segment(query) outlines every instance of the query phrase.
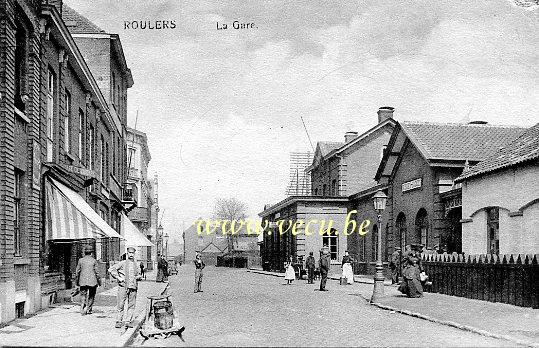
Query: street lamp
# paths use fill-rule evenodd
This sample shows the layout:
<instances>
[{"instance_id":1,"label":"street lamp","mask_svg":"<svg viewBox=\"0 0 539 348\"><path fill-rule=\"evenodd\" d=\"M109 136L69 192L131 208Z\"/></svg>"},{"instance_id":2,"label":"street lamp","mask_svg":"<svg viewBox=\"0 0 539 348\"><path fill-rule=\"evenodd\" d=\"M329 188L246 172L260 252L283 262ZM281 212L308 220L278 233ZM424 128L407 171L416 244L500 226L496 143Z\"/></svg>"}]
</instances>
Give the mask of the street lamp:
<instances>
[{"instance_id":1,"label":"street lamp","mask_svg":"<svg viewBox=\"0 0 539 348\"><path fill-rule=\"evenodd\" d=\"M163 238L165 246L165 259L169 258L168 257L168 241L169 237L168 233L164 235Z\"/></svg>"},{"instance_id":2,"label":"street lamp","mask_svg":"<svg viewBox=\"0 0 539 348\"><path fill-rule=\"evenodd\" d=\"M158 229L157 227L157 252L158 254L162 254L163 252L162 243L163 233L163 229L162 225L159 225Z\"/></svg>"},{"instance_id":3,"label":"street lamp","mask_svg":"<svg viewBox=\"0 0 539 348\"><path fill-rule=\"evenodd\" d=\"M381 216L386 207L387 197L382 190L378 190L373 198L374 207L377 213L378 229L378 245L376 267L376 272L374 278L374 284L373 293L371 298L371 302L374 303L378 302L380 298L384 296L384 280L383 269L382 254L381 250L382 246L382 233Z\"/></svg>"}]
</instances>

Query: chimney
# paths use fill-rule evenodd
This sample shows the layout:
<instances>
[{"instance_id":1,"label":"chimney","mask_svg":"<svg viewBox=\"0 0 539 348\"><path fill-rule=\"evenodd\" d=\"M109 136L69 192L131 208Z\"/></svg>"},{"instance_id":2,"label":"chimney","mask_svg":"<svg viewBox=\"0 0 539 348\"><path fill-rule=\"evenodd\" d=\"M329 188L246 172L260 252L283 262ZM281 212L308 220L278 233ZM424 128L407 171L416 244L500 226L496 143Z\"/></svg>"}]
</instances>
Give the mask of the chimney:
<instances>
[{"instance_id":1,"label":"chimney","mask_svg":"<svg viewBox=\"0 0 539 348\"><path fill-rule=\"evenodd\" d=\"M345 144L349 143L350 142L358 136L358 132L353 131L349 131L345 133Z\"/></svg>"},{"instance_id":2,"label":"chimney","mask_svg":"<svg viewBox=\"0 0 539 348\"><path fill-rule=\"evenodd\" d=\"M388 119L392 119L393 117L394 108L393 107L385 106L384 107L380 107L377 113L378 115L378 123L382 123L384 121Z\"/></svg>"}]
</instances>

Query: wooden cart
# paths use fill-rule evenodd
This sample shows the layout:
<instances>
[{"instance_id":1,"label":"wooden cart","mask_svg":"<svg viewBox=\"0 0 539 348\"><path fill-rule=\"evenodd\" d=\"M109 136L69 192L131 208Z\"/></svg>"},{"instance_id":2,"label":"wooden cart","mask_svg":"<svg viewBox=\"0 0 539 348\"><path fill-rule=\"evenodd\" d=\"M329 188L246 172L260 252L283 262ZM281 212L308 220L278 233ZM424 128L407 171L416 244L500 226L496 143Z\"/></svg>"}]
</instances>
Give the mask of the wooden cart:
<instances>
[{"instance_id":1,"label":"wooden cart","mask_svg":"<svg viewBox=\"0 0 539 348\"><path fill-rule=\"evenodd\" d=\"M156 339L159 338L167 338L173 335L178 335L183 341L182 334L186 327L181 326L177 321L174 321L172 327L165 329L161 329L155 326L155 322L154 303L162 301L169 301L170 295L166 295L154 296L148 296L148 306L146 310L146 319L143 326L139 332L142 337L146 340L152 337ZM176 316L174 313L174 319Z\"/></svg>"}]
</instances>

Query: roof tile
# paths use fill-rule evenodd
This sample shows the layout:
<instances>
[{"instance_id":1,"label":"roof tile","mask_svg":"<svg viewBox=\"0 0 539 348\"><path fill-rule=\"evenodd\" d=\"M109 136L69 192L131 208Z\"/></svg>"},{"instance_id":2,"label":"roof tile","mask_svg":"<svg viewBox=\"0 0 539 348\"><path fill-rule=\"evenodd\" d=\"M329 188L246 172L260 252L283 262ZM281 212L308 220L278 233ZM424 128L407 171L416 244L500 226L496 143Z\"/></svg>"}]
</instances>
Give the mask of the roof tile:
<instances>
[{"instance_id":1,"label":"roof tile","mask_svg":"<svg viewBox=\"0 0 539 348\"><path fill-rule=\"evenodd\" d=\"M62 10L62 18L69 30L73 34L79 34L83 33L86 34L105 33L105 31L93 23L88 19L77 12L75 10L64 4L63 3Z\"/></svg>"}]
</instances>

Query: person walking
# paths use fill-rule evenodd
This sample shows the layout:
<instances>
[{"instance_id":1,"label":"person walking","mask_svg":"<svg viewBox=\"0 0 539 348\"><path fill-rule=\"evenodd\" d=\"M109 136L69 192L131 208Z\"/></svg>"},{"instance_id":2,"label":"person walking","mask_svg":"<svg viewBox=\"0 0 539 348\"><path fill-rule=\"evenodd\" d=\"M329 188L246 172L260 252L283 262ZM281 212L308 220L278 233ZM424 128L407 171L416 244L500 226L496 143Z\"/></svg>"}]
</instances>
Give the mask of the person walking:
<instances>
[{"instance_id":1,"label":"person walking","mask_svg":"<svg viewBox=\"0 0 539 348\"><path fill-rule=\"evenodd\" d=\"M146 279L145 268L143 263L141 260L140 265L140 272L142 279Z\"/></svg>"},{"instance_id":2,"label":"person walking","mask_svg":"<svg viewBox=\"0 0 539 348\"><path fill-rule=\"evenodd\" d=\"M80 287L81 297L81 308L80 310L82 315L91 314L96 293L97 287L101 285L101 280L99 276L97 263L96 259L92 255L94 249L90 246L86 246L84 253L85 254L78 262L76 269L76 285Z\"/></svg>"},{"instance_id":3,"label":"person walking","mask_svg":"<svg viewBox=\"0 0 539 348\"><path fill-rule=\"evenodd\" d=\"M165 282L166 278L165 274L166 268L166 262L163 257L162 255L158 254L157 274L156 278L156 282Z\"/></svg>"},{"instance_id":4,"label":"person walking","mask_svg":"<svg viewBox=\"0 0 539 348\"><path fill-rule=\"evenodd\" d=\"M325 287L326 285L328 274L330 267L330 257L328 248L326 246L322 248L322 255L319 261L319 266L321 279L320 284L320 291L328 291Z\"/></svg>"},{"instance_id":5,"label":"person walking","mask_svg":"<svg viewBox=\"0 0 539 348\"><path fill-rule=\"evenodd\" d=\"M399 280L399 273L401 262L401 249L400 247L396 247L394 252L391 255L389 261L389 266L391 271L392 277L392 284L398 284Z\"/></svg>"},{"instance_id":6,"label":"person walking","mask_svg":"<svg viewBox=\"0 0 539 348\"><path fill-rule=\"evenodd\" d=\"M285 265L285 280L287 281L287 285L290 285L295 278L295 273L294 269L292 265L293 261L293 259L292 254L289 258L289 260Z\"/></svg>"},{"instance_id":7,"label":"person walking","mask_svg":"<svg viewBox=\"0 0 539 348\"><path fill-rule=\"evenodd\" d=\"M204 292L201 289L202 280L203 274L203 270L205 266L205 265L201 258L201 256L197 251L196 256L194 261L193 261L195 265L195 282L194 293L200 292Z\"/></svg>"},{"instance_id":8,"label":"person walking","mask_svg":"<svg viewBox=\"0 0 539 348\"><path fill-rule=\"evenodd\" d=\"M316 265L312 250L309 254L309 255L306 260L306 266L308 273L308 283L310 284L314 284L314 277L315 265Z\"/></svg>"},{"instance_id":9,"label":"person walking","mask_svg":"<svg viewBox=\"0 0 539 348\"><path fill-rule=\"evenodd\" d=\"M123 320L126 319L125 324L126 327L133 327L132 319L135 308L138 285L138 281L142 278L139 273L139 268L135 261L134 257L136 251L134 247L127 247L127 259L119 262L111 266L108 270L112 278L118 281L117 310L116 328L120 328L125 325ZM126 310L125 303L127 299L127 308Z\"/></svg>"}]
</instances>

